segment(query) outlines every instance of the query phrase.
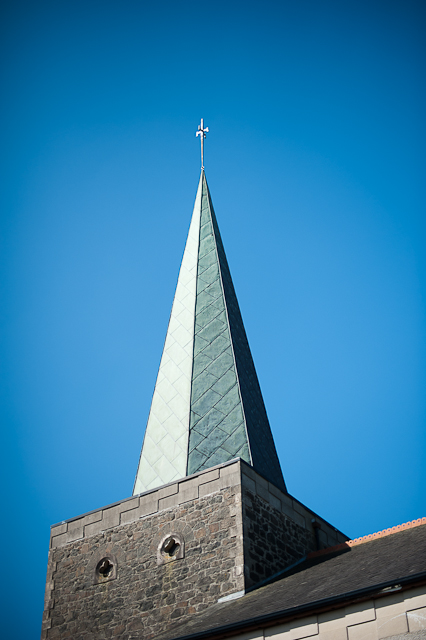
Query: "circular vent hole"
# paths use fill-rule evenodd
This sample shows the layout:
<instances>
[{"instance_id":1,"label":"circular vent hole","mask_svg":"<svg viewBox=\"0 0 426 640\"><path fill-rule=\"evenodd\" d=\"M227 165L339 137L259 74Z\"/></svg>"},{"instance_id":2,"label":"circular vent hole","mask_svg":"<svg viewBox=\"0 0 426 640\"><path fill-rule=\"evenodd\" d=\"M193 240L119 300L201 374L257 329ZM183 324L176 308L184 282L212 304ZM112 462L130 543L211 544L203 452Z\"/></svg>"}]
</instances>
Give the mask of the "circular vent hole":
<instances>
[{"instance_id":1,"label":"circular vent hole","mask_svg":"<svg viewBox=\"0 0 426 640\"><path fill-rule=\"evenodd\" d=\"M165 541L162 548L163 552L167 554L167 555L171 557L175 555L178 552L180 545L173 537L168 537Z\"/></svg>"},{"instance_id":2,"label":"circular vent hole","mask_svg":"<svg viewBox=\"0 0 426 640\"><path fill-rule=\"evenodd\" d=\"M109 560L108 558L104 558L100 563L98 567L98 571L100 575L104 577L108 577L111 573L113 569L113 565Z\"/></svg>"}]
</instances>

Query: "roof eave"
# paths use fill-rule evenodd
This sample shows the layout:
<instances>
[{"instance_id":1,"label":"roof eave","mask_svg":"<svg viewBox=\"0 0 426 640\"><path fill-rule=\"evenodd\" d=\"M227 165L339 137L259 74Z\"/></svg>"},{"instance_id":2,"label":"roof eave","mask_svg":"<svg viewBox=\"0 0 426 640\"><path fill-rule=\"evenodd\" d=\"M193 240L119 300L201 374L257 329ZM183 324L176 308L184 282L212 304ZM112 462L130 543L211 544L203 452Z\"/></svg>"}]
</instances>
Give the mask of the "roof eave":
<instances>
[{"instance_id":1,"label":"roof eave","mask_svg":"<svg viewBox=\"0 0 426 640\"><path fill-rule=\"evenodd\" d=\"M272 626L276 624L303 617L307 614L313 614L339 608L344 605L369 599L373 596L376 598L383 597L397 590L402 590L426 584L426 571L414 575L392 580L342 594L271 613L246 620L203 631L181 636L167 636L171 640L221 640L241 633ZM391 592L392 587L396 587Z\"/></svg>"}]
</instances>

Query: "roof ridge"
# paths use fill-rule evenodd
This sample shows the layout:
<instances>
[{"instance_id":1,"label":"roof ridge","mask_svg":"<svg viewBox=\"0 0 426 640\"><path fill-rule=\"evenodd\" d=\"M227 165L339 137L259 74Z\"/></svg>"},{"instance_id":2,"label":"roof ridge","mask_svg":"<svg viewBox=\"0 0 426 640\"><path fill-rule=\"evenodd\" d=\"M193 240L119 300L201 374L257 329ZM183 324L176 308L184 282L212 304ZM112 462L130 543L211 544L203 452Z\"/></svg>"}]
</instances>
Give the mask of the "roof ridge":
<instances>
[{"instance_id":1,"label":"roof ridge","mask_svg":"<svg viewBox=\"0 0 426 640\"><path fill-rule=\"evenodd\" d=\"M397 533L401 531L417 527L426 524L426 517L424 517L408 522L370 534L341 543L340 544L307 554L308 559L327 554L355 546Z\"/></svg>"}]
</instances>

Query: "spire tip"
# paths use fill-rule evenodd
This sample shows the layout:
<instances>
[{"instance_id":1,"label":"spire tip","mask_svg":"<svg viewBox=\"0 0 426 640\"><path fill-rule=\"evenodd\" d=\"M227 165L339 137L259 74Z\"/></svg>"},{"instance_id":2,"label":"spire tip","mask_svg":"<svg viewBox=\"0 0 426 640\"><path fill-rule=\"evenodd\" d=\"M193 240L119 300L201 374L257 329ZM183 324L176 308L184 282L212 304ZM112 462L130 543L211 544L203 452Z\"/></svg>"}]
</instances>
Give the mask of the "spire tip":
<instances>
[{"instance_id":1,"label":"spire tip","mask_svg":"<svg viewBox=\"0 0 426 640\"><path fill-rule=\"evenodd\" d=\"M196 133L196 137L200 136L201 146L201 166L202 172L204 169L204 140L206 137L206 135L209 131L208 127L204 127L204 122L202 117L201 119L201 123L198 127L198 129Z\"/></svg>"}]
</instances>

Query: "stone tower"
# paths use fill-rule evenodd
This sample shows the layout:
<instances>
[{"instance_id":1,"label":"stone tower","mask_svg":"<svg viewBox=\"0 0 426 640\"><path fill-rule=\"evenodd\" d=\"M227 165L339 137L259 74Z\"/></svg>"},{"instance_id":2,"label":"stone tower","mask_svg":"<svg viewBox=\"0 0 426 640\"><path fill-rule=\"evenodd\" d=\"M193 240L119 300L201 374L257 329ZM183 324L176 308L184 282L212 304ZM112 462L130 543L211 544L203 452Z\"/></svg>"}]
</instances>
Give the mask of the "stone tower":
<instances>
[{"instance_id":1,"label":"stone tower","mask_svg":"<svg viewBox=\"0 0 426 640\"><path fill-rule=\"evenodd\" d=\"M41 639L103 640L112 636L125 640L153 638L220 600L239 597L311 552L347 540L344 535L288 494L280 467L205 176L202 170L141 454L132 497L52 526Z\"/></svg>"}]
</instances>

